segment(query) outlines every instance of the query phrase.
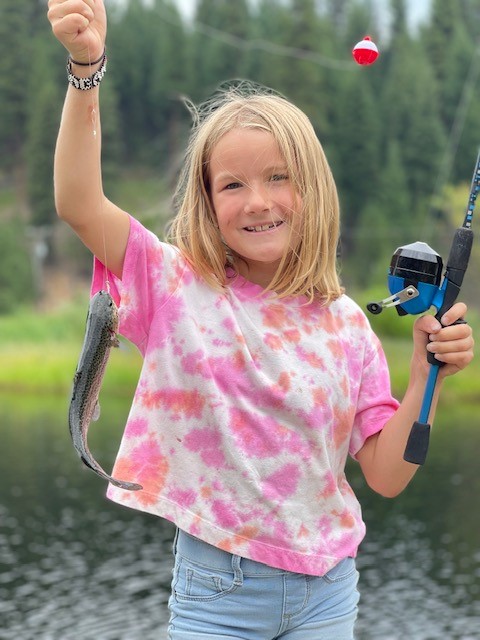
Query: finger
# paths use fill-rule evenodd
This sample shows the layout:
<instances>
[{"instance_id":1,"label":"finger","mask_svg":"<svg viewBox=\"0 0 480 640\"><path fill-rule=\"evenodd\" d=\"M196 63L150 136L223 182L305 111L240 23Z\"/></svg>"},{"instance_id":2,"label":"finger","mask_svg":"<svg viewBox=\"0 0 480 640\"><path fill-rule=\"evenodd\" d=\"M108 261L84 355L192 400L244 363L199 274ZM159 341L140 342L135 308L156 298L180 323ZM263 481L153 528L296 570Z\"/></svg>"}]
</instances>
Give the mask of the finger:
<instances>
[{"instance_id":1,"label":"finger","mask_svg":"<svg viewBox=\"0 0 480 640\"><path fill-rule=\"evenodd\" d=\"M421 332L427 333L435 333L442 329L442 325L433 315L427 314L416 319L414 324L414 328Z\"/></svg>"},{"instance_id":2,"label":"finger","mask_svg":"<svg viewBox=\"0 0 480 640\"><path fill-rule=\"evenodd\" d=\"M78 14L71 14L55 21L52 25L52 29L57 39L64 40L66 36L71 43L74 40L76 36L84 32L90 26L90 21L82 15Z\"/></svg>"},{"instance_id":3,"label":"finger","mask_svg":"<svg viewBox=\"0 0 480 640\"><path fill-rule=\"evenodd\" d=\"M473 357L473 351L469 350L462 352L454 352L442 354L435 354L435 357L438 361L457 368L459 370L465 368L472 361ZM448 375L452 371L443 372Z\"/></svg>"},{"instance_id":4,"label":"finger","mask_svg":"<svg viewBox=\"0 0 480 640\"><path fill-rule=\"evenodd\" d=\"M464 317L467 311L467 307L465 303L461 302L457 302L441 317L441 323L445 326L451 325L451 324Z\"/></svg>"},{"instance_id":5,"label":"finger","mask_svg":"<svg viewBox=\"0 0 480 640\"><path fill-rule=\"evenodd\" d=\"M48 9L49 13L53 13L56 17L62 17L74 13L84 14L93 17L95 14L95 4L90 0L49 0L48 5Z\"/></svg>"},{"instance_id":6,"label":"finger","mask_svg":"<svg viewBox=\"0 0 480 640\"><path fill-rule=\"evenodd\" d=\"M456 324L448 326L443 328L439 331L432 332L429 336L429 340L432 342L437 342L435 341L444 342L463 339L472 336L472 329L466 322L461 324Z\"/></svg>"},{"instance_id":7,"label":"finger","mask_svg":"<svg viewBox=\"0 0 480 640\"><path fill-rule=\"evenodd\" d=\"M473 341L469 336L468 338L446 342L430 342L427 346L427 350L432 353L436 355L441 355L459 353L464 353L473 349Z\"/></svg>"}]
</instances>

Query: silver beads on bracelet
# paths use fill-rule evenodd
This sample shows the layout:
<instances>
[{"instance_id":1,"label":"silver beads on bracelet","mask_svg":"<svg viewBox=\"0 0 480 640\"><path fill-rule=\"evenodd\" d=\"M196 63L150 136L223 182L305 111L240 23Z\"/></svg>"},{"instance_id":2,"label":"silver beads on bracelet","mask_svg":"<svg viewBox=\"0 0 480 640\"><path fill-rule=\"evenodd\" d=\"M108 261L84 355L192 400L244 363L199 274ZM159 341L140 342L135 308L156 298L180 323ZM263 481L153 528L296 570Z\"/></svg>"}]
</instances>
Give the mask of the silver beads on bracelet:
<instances>
[{"instance_id":1,"label":"silver beads on bracelet","mask_svg":"<svg viewBox=\"0 0 480 640\"><path fill-rule=\"evenodd\" d=\"M74 62L71 57L68 58L67 65L67 76L69 84L78 90L87 91L99 85L103 78L106 72L107 57L105 51L103 55L96 63L101 62L100 67L89 77L79 77L74 75L72 69L72 65ZM88 65L82 62L81 66L86 66Z\"/></svg>"}]
</instances>

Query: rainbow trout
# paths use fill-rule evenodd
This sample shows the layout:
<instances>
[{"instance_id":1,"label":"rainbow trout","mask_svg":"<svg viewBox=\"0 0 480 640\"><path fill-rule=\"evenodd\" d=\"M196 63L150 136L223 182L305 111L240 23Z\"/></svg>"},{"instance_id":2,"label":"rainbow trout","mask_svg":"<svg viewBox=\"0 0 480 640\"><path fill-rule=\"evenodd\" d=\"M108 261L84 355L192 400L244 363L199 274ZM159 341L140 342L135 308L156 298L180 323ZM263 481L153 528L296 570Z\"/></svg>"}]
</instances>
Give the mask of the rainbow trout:
<instances>
[{"instance_id":1,"label":"rainbow trout","mask_svg":"<svg viewBox=\"0 0 480 640\"><path fill-rule=\"evenodd\" d=\"M117 338L118 324L118 311L115 303L109 292L101 290L91 298L87 317L85 337L75 375L71 400L69 410L69 427L74 446L84 464L109 482L121 488L134 491L142 489L141 485L131 482L118 480L108 475L92 456L87 444L87 435L90 422L99 418L99 404L98 399L104 374L110 353L111 347L118 347L119 343Z\"/></svg>"}]
</instances>

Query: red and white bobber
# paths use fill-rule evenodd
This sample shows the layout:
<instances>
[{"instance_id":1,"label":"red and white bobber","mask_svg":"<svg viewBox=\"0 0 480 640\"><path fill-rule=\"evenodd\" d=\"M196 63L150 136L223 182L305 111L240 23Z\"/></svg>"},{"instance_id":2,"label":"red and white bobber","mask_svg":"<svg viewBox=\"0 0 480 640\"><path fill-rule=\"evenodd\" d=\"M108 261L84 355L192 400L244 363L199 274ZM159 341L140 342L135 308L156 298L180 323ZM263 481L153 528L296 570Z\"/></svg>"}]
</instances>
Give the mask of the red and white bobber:
<instances>
[{"instance_id":1,"label":"red and white bobber","mask_svg":"<svg viewBox=\"0 0 480 640\"><path fill-rule=\"evenodd\" d=\"M375 43L371 40L370 36L365 36L364 39L357 43L352 50L352 54L356 62L360 65L369 65L374 63L379 56L379 52L377 47Z\"/></svg>"}]
</instances>

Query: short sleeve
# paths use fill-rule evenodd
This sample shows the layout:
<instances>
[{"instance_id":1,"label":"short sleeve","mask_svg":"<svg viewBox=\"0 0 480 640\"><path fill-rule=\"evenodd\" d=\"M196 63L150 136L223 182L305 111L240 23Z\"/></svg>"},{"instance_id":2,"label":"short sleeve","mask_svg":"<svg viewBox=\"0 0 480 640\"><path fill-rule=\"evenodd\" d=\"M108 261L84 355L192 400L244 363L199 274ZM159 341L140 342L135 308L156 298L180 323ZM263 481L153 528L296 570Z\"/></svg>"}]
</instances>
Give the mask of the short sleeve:
<instances>
[{"instance_id":1,"label":"short sleeve","mask_svg":"<svg viewBox=\"0 0 480 640\"><path fill-rule=\"evenodd\" d=\"M130 229L121 279L115 276L95 257L91 292L92 296L102 288L108 288L112 296L119 307L120 333L133 343L144 353L147 339L153 316L158 308L164 304L178 284L178 273L181 268L178 252L175 248L162 242L134 218L130 216Z\"/></svg>"}]
</instances>

